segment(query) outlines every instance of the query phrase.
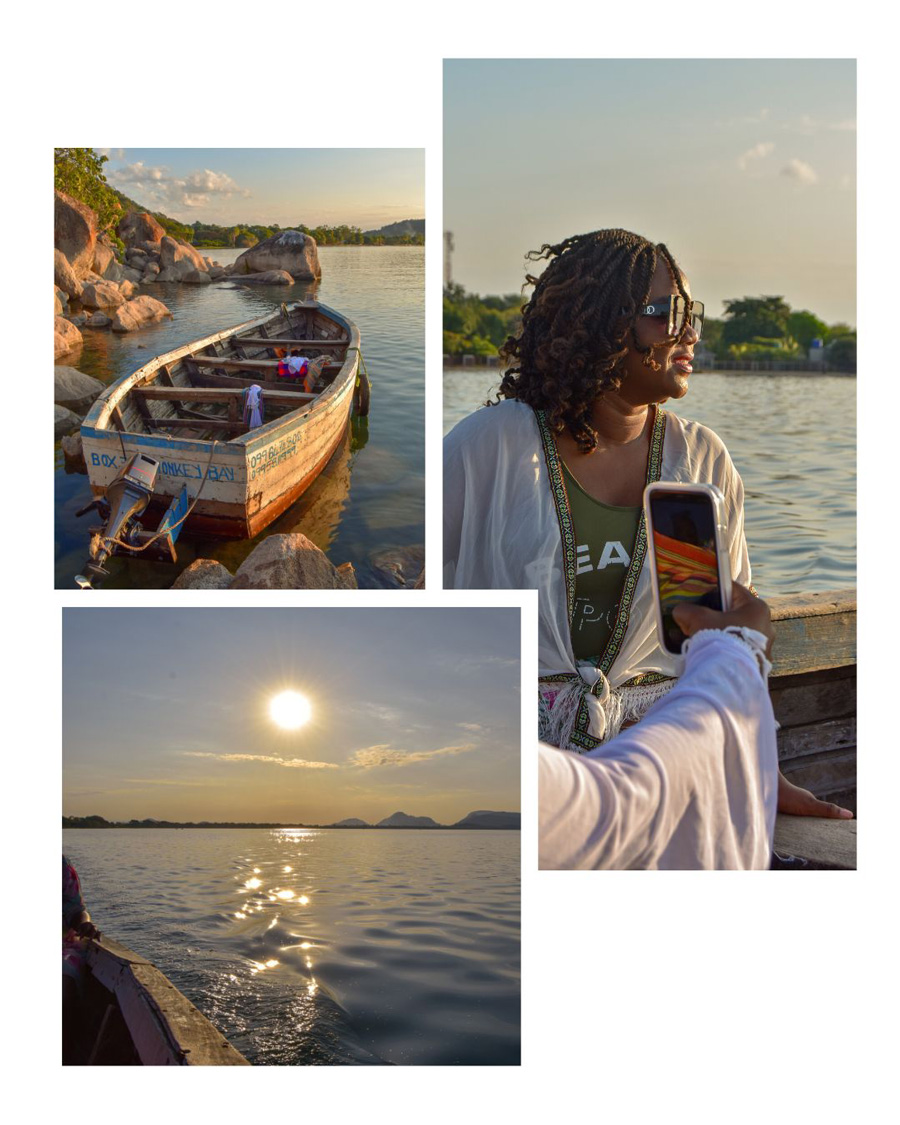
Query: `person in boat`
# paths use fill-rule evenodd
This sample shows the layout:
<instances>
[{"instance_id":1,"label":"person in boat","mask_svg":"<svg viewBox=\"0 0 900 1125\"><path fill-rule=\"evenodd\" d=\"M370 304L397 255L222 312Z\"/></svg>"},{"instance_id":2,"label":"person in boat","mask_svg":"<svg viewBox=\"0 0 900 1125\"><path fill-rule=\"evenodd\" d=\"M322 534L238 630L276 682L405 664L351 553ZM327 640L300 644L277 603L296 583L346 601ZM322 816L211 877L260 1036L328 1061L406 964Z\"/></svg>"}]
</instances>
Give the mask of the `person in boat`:
<instances>
[{"instance_id":1,"label":"person in boat","mask_svg":"<svg viewBox=\"0 0 900 1125\"><path fill-rule=\"evenodd\" d=\"M592 751L578 756L541 743L539 750L539 865L546 869L768 869L770 862L777 801L777 752L775 723L766 683L774 631L768 607L743 586L734 585L733 609L726 613L684 602L674 613L686 636L684 674L643 720Z\"/></svg>"},{"instance_id":2,"label":"person in boat","mask_svg":"<svg viewBox=\"0 0 900 1125\"><path fill-rule=\"evenodd\" d=\"M444 490L444 587L539 589L539 732L544 742L581 753L595 749L639 719L674 686L682 661L662 651L657 639L642 506L643 489L654 480L716 484L724 494L733 580L750 588L751 573L744 531L743 485L724 444L712 430L662 409L662 403L687 395L694 348L702 330L703 308L668 248L628 231L608 228L545 245L528 256L548 263L540 277L525 277L535 290L523 309L521 329L500 350L506 369L496 402L462 420L445 439ZM816 798L779 775L779 810L803 815L850 816L848 811Z\"/></svg>"},{"instance_id":3,"label":"person in boat","mask_svg":"<svg viewBox=\"0 0 900 1125\"><path fill-rule=\"evenodd\" d=\"M93 923L82 898L80 880L72 864L64 854L62 860L62 921L63 943L63 1018L64 1048L72 1043L77 1023L78 1002L83 986L85 966L84 938L100 938L100 932Z\"/></svg>"}]
</instances>

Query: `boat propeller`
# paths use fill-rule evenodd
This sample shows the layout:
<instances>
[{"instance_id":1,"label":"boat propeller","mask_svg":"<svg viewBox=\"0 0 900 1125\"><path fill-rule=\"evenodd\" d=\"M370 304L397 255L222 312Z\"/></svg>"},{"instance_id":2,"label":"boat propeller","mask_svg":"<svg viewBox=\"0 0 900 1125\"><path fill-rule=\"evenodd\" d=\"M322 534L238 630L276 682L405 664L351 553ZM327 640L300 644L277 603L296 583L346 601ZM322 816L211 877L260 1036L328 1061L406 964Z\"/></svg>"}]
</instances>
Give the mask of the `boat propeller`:
<instances>
[{"instance_id":1,"label":"boat propeller","mask_svg":"<svg viewBox=\"0 0 900 1125\"><path fill-rule=\"evenodd\" d=\"M82 589L96 589L110 575L104 564L113 554L144 550L153 541L153 547L159 544L153 556L175 562L174 541L181 527L161 535L145 531L139 517L145 512L153 494L160 463L140 453L132 457L109 485L104 496L96 498L76 513L77 518L95 509L103 521L103 526L91 529L90 553L81 573L75 576L75 584ZM160 526L161 530L176 523L180 508L186 508L187 496L184 487L180 496L173 500Z\"/></svg>"}]
</instances>

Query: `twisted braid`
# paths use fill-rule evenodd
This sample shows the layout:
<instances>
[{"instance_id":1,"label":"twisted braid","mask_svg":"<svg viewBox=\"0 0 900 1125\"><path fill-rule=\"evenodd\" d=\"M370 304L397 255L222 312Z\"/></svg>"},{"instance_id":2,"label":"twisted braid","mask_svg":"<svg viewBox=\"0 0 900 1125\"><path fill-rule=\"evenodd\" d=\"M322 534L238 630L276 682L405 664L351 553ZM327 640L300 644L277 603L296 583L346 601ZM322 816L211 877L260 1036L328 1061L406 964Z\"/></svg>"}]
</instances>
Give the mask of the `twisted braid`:
<instances>
[{"instance_id":1,"label":"twisted braid","mask_svg":"<svg viewBox=\"0 0 900 1125\"><path fill-rule=\"evenodd\" d=\"M688 301L680 271L667 247L621 229L608 229L571 237L557 244L547 244L527 255L530 260L547 260L549 264L539 278L526 274L526 284L534 285L534 292L522 311L522 324L518 335L508 337L499 352L506 369L497 397L516 399L546 412L550 426L557 434L567 428L583 453L595 449L598 437L590 421L593 403L600 394L620 387L624 375L622 364L631 346L643 356L643 365L660 370L652 355L654 347L640 348L634 330L640 310L649 300L652 277L661 256L666 262L681 296Z\"/></svg>"}]
</instances>

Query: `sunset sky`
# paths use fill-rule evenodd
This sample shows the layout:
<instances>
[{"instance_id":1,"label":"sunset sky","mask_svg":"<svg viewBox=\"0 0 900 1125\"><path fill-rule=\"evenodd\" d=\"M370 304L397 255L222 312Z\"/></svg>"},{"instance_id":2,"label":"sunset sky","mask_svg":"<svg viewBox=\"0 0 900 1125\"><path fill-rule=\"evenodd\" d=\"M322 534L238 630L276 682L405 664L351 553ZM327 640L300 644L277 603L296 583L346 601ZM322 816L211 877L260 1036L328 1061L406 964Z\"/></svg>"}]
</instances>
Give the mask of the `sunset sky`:
<instances>
[{"instance_id":1,"label":"sunset sky","mask_svg":"<svg viewBox=\"0 0 900 1125\"><path fill-rule=\"evenodd\" d=\"M400 220L424 217L424 149L185 149L97 148L98 152L109 157L104 171L111 185L139 203L189 224L198 220L223 225L242 223L288 226L303 222L306 226L347 224L369 230Z\"/></svg>"},{"instance_id":2,"label":"sunset sky","mask_svg":"<svg viewBox=\"0 0 900 1125\"><path fill-rule=\"evenodd\" d=\"M444 79L444 228L454 233L453 280L479 294L517 292L525 278L524 254L548 242L606 227L623 227L667 244L689 276L695 298L705 301L709 315L720 316L724 298L781 294L793 308L811 310L828 322L856 323L856 67L853 59L446 60Z\"/></svg>"},{"instance_id":3,"label":"sunset sky","mask_svg":"<svg viewBox=\"0 0 900 1125\"><path fill-rule=\"evenodd\" d=\"M63 813L71 816L100 815L106 818L329 823L354 816L373 823L399 810L450 824L477 809L518 810L520 789L519 720L519 611L515 609L69 609L64 609L63 760ZM282 689L293 689L309 698L313 719L297 731L280 730L269 716L269 700Z\"/></svg>"}]
</instances>

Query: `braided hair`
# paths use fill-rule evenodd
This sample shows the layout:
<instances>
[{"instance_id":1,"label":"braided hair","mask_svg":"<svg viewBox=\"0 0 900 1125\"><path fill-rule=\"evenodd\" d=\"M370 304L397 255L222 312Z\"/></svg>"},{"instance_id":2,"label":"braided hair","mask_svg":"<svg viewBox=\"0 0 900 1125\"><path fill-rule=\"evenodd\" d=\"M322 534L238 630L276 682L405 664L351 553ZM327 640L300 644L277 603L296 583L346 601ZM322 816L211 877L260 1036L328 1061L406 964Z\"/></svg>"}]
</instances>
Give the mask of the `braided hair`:
<instances>
[{"instance_id":1,"label":"braided hair","mask_svg":"<svg viewBox=\"0 0 900 1125\"><path fill-rule=\"evenodd\" d=\"M643 365L659 371L651 345L644 349L638 345L634 329L640 309L648 303L653 275L660 257L665 261L682 298L689 302L680 270L667 247L621 229L608 229L571 237L555 245L547 244L527 255L533 261L545 259L550 262L539 278L526 274L526 284L534 285L534 292L522 311L522 325L517 335L508 337L499 352L506 369L497 396L521 401L545 412L551 428L558 434L567 428L583 453L590 453L597 445L597 434L591 423L591 410L596 397L621 385L624 375L622 365L630 346L643 355Z\"/></svg>"}]
</instances>

